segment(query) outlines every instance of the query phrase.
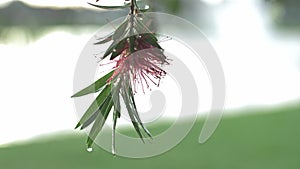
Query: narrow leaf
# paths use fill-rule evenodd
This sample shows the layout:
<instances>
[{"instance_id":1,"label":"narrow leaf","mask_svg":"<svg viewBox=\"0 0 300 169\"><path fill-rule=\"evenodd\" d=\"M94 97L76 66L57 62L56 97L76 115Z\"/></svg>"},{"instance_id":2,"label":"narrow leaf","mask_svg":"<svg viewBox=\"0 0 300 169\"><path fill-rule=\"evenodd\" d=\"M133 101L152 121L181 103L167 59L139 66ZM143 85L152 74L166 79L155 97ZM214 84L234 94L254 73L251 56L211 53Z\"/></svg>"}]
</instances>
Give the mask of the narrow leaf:
<instances>
[{"instance_id":1,"label":"narrow leaf","mask_svg":"<svg viewBox=\"0 0 300 169\"><path fill-rule=\"evenodd\" d=\"M122 36L122 35L126 34L127 31L125 30L128 28L128 24L129 22L127 18L122 24L118 27L113 35L113 40L117 40L121 38Z\"/></svg>"},{"instance_id":2,"label":"narrow leaf","mask_svg":"<svg viewBox=\"0 0 300 169\"><path fill-rule=\"evenodd\" d=\"M143 136L140 130L138 123L135 121L137 121L134 116L133 113L132 107L130 106L128 98L126 93L123 93L122 96L127 110L132 123L138 135L143 142L144 142Z\"/></svg>"},{"instance_id":3,"label":"narrow leaf","mask_svg":"<svg viewBox=\"0 0 300 169\"><path fill-rule=\"evenodd\" d=\"M111 35L109 36L104 38L98 42L94 43L94 45L98 45L106 43L112 40L113 40L113 35Z\"/></svg>"},{"instance_id":4,"label":"narrow leaf","mask_svg":"<svg viewBox=\"0 0 300 169\"><path fill-rule=\"evenodd\" d=\"M123 43L127 40L125 39L124 39L120 41L118 40L113 42L106 51L102 58L103 60L105 58L113 52L117 50L117 48L116 50L117 46L121 43Z\"/></svg>"},{"instance_id":5,"label":"narrow leaf","mask_svg":"<svg viewBox=\"0 0 300 169\"><path fill-rule=\"evenodd\" d=\"M98 8L105 9L122 9L130 6L130 4L126 4L121 6L110 6L96 5L88 2L88 4Z\"/></svg>"},{"instance_id":6,"label":"narrow leaf","mask_svg":"<svg viewBox=\"0 0 300 169\"><path fill-rule=\"evenodd\" d=\"M142 122L137 111L137 109L134 99L134 97L132 91L131 93L132 89L131 87L127 87L129 88L127 94L126 93L128 103L131 105L132 109L132 113L137 121L140 125L146 134L151 138L152 138L152 135L151 134L146 128Z\"/></svg>"},{"instance_id":7,"label":"narrow leaf","mask_svg":"<svg viewBox=\"0 0 300 169\"><path fill-rule=\"evenodd\" d=\"M158 43L158 39L152 34L150 33L146 33L148 34L143 34L142 37L144 40L153 46L159 48L159 49L163 49Z\"/></svg>"},{"instance_id":8,"label":"narrow leaf","mask_svg":"<svg viewBox=\"0 0 300 169\"><path fill-rule=\"evenodd\" d=\"M98 92L104 85L106 85L108 79L113 75L114 71L112 71L110 72L98 80L94 83L90 85L82 90L73 95L72 98L74 97L78 97L83 96L89 94Z\"/></svg>"},{"instance_id":9,"label":"narrow leaf","mask_svg":"<svg viewBox=\"0 0 300 169\"><path fill-rule=\"evenodd\" d=\"M98 110L101 105L107 98L111 91L111 85L107 85L101 92L97 97L92 103L80 120L76 126L75 129L82 125L84 123Z\"/></svg>"},{"instance_id":10,"label":"narrow leaf","mask_svg":"<svg viewBox=\"0 0 300 169\"><path fill-rule=\"evenodd\" d=\"M147 135L151 138L152 138L152 136L150 132L148 130L144 125L141 120L137 111L137 110L133 94L129 94L130 96L130 98L129 99L133 106L133 114L143 129Z\"/></svg>"},{"instance_id":11,"label":"narrow leaf","mask_svg":"<svg viewBox=\"0 0 300 169\"><path fill-rule=\"evenodd\" d=\"M89 119L88 119L83 123L81 128L80 129L82 130L89 126L90 124L94 122L99 113L99 110L97 110L92 116L91 115Z\"/></svg>"},{"instance_id":12,"label":"narrow leaf","mask_svg":"<svg viewBox=\"0 0 300 169\"><path fill-rule=\"evenodd\" d=\"M103 106L100 111L101 113L98 114L96 121L95 121L91 130L89 134L89 136L87 140L87 145L89 149L92 145L95 139L102 129L111 109L112 109L113 103L111 95L106 99L105 103L106 102Z\"/></svg>"},{"instance_id":13,"label":"narrow leaf","mask_svg":"<svg viewBox=\"0 0 300 169\"><path fill-rule=\"evenodd\" d=\"M113 52L110 58L110 60L112 60L116 58L118 56L127 48L125 48L126 44L126 41L122 41L116 46L115 51L116 52Z\"/></svg>"},{"instance_id":14,"label":"narrow leaf","mask_svg":"<svg viewBox=\"0 0 300 169\"><path fill-rule=\"evenodd\" d=\"M117 107L114 107L113 120L112 136L112 154L116 155L115 154L116 150L115 149L115 135L116 127L118 116L117 114L121 113L115 108Z\"/></svg>"}]
</instances>

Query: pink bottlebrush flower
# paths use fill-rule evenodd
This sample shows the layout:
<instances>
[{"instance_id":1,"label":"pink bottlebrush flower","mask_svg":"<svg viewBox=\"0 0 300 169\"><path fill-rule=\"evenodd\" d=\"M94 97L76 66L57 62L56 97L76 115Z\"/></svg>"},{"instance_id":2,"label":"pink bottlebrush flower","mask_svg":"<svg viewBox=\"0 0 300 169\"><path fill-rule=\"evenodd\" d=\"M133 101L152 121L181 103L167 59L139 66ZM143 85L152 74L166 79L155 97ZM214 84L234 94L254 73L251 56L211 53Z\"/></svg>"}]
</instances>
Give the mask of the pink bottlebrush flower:
<instances>
[{"instance_id":1,"label":"pink bottlebrush flower","mask_svg":"<svg viewBox=\"0 0 300 169\"><path fill-rule=\"evenodd\" d=\"M138 91L139 85L144 93L146 88L150 89L150 83L159 86L160 80L167 74L161 67L169 64L162 48L159 44L155 34L149 30L150 28L154 28L152 20L147 20L145 24L141 22L141 18L143 15L139 12L143 10L138 8L135 0L131 0L131 11L129 17L110 35L104 38L99 42L95 43L95 45L100 45L108 42L113 41L109 48L106 51L102 58L104 59L109 56L115 65L113 66L113 70L101 78L91 85L80 91L71 97L78 97L92 93L101 92L90 106L77 124L76 128L81 127L82 130L93 123L87 142L88 149L92 146L96 137L101 130L110 112L113 110L113 135L112 139L113 149L113 153L115 153L115 132L117 119L121 117L120 98L124 101L127 110L133 125L139 137L143 140L145 133L149 138L151 135L142 122L140 118L135 104L134 95ZM107 9L116 7L107 6L105 7L97 5L92 5L97 7ZM122 8L127 6L125 4Z\"/></svg>"},{"instance_id":2,"label":"pink bottlebrush flower","mask_svg":"<svg viewBox=\"0 0 300 169\"><path fill-rule=\"evenodd\" d=\"M116 62L115 69L114 73L110 79L110 80L116 78L116 77L124 79L126 77L130 78L131 84L134 88L134 92L137 92L138 86L141 86L144 93L145 85L148 89L150 86L149 81L155 85L159 86L161 78L165 76L166 72L161 68L164 65L169 64L166 57L163 53L163 50L156 47L144 40L150 35L144 34L138 36L135 43L136 47L136 52L132 53L130 51L128 41L122 50L121 55L117 58L115 58Z\"/></svg>"}]
</instances>

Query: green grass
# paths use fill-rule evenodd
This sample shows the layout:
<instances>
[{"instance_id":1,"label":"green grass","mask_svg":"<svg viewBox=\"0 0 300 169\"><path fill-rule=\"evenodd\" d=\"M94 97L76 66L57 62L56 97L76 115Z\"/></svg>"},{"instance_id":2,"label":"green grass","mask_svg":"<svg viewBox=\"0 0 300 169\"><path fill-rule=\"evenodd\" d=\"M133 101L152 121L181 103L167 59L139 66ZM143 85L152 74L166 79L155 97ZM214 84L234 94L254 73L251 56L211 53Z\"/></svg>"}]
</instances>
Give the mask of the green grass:
<instances>
[{"instance_id":1,"label":"green grass","mask_svg":"<svg viewBox=\"0 0 300 169\"><path fill-rule=\"evenodd\" d=\"M290 107L271 109L257 110L238 116L224 117L218 129L211 139L206 144L198 144L197 141L203 122L199 120L187 137L180 144L170 151L159 156L146 159L130 159L119 157L114 157L109 153L97 148L91 153L87 153L85 145L86 136L81 134L52 135L42 140L38 139L25 143L11 145L7 147L0 148L0 169L116 169L120 168L124 169L128 168L153 169L159 168L168 169L239 169L300 169L300 163L300 106L296 105ZM160 127L155 126L153 130L159 130Z\"/></svg>"}]
</instances>

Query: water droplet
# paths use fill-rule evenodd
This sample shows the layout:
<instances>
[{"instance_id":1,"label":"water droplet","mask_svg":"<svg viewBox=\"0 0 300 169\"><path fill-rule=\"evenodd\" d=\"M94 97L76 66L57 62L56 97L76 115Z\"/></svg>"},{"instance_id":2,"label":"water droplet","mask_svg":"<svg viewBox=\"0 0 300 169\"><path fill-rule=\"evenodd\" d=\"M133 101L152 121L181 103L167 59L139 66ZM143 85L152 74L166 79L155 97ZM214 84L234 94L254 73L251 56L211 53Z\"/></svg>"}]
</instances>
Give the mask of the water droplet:
<instances>
[{"instance_id":1,"label":"water droplet","mask_svg":"<svg viewBox=\"0 0 300 169\"><path fill-rule=\"evenodd\" d=\"M92 152L93 150L93 148L87 148L88 153L89 152Z\"/></svg>"}]
</instances>

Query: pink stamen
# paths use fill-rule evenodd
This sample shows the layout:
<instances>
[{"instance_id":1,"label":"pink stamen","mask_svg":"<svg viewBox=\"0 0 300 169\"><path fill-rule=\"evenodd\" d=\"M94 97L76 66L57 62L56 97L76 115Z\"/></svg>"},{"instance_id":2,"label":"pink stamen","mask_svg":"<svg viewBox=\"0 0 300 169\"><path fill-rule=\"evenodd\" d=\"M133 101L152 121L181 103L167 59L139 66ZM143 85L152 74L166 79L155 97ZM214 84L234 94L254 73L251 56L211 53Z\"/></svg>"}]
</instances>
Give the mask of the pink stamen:
<instances>
[{"instance_id":1,"label":"pink stamen","mask_svg":"<svg viewBox=\"0 0 300 169\"><path fill-rule=\"evenodd\" d=\"M144 51L144 53L137 53L131 54L130 52L128 42L122 50L123 51L120 56L114 59L115 66L114 67L115 71L112 76L108 81L109 82L116 77L123 81L121 85L126 85L126 81L130 81L131 84L135 93L137 92L139 85L144 93L145 91L145 87L149 89L150 85L149 81L151 81L154 85L159 86L161 78L163 78L167 73L160 67L168 63L167 58L163 55L162 50L156 48L150 44L144 41L143 37L138 40L136 45L137 51Z\"/></svg>"}]
</instances>

